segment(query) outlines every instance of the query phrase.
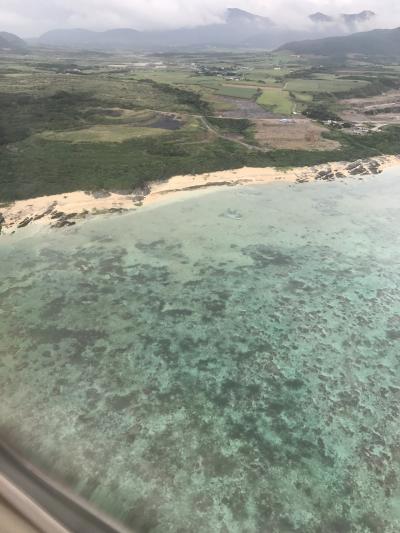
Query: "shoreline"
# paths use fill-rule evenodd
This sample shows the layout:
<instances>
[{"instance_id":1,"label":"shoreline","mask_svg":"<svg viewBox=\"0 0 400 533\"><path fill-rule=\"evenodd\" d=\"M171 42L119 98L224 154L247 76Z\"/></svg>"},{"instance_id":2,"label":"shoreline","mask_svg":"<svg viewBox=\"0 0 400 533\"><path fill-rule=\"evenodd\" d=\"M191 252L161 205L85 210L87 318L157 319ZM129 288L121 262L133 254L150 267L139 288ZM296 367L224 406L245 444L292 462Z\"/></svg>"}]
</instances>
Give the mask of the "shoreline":
<instances>
[{"instance_id":1,"label":"shoreline","mask_svg":"<svg viewBox=\"0 0 400 533\"><path fill-rule=\"evenodd\" d=\"M43 226L58 228L76 225L78 221L95 215L127 212L152 204L182 196L189 192L205 189L214 189L219 187L266 184L276 182L299 183L307 183L315 181L330 181L349 178L359 178L380 174L387 169L400 165L400 156L383 156L354 162L337 162L308 167L303 167L281 170L273 167L259 168L244 168L194 175L175 176L166 181L150 183L142 189L129 193L123 193L102 191L98 192L87 192L81 191L18 201L0 208L0 234L6 235L28 226Z\"/></svg>"}]
</instances>

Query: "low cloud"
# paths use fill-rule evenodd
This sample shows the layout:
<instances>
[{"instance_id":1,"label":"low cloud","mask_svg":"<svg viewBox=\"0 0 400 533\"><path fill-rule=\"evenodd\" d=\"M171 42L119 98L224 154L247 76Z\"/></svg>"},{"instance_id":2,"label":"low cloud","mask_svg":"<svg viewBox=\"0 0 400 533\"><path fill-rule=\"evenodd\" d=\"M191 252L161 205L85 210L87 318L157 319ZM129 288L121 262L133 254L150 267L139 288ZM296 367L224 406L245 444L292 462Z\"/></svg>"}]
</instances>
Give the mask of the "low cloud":
<instances>
[{"instance_id":1,"label":"low cloud","mask_svg":"<svg viewBox=\"0 0 400 533\"><path fill-rule=\"evenodd\" d=\"M225 9L229 7L238 7L262 15L268 16L281 25L303 28L309 24L308 15L318 10L333 16L343 12L356 12L367 9L377 12L379 16L373 25L384 27L393 27L400 24L400 7L397 0L245 0L230 1L226 0L33 0L0 0L0 30L12 31L26 37L38 35L50 29L59 28L74 28L78 27L99 30L120 27L129 27L141 30L191 26L221 21Z\"/></svg>"}]
</instances>

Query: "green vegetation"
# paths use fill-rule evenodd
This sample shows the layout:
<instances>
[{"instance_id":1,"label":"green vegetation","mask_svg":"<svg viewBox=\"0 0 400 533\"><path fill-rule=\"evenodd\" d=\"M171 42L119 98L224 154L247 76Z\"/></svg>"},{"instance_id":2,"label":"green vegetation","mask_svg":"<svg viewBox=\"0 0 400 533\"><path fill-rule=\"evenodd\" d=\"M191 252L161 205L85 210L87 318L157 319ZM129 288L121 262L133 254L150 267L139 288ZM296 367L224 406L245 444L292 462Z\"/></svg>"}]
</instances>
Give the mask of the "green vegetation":
<instances>
[{"instance_id":1,"label":"green vegetation","mask_svg":"<svg viewBox=\"0 0 400 533\"><path fill-rule=\"evenodd\" d=\"M341 150L311 152L295 150L257 150L246 145L255 145L255 119L263 119L267 116L290 116L295 110L319 121L339 119L341 106L339 98L372 92L383 92L400 86L400 68L396 65L379 66L351 61L333 66L320 60L317 65L285 54L245 53L236 52L177 54L141 58L117 57L75 52L74 57L59 50L55 61L52 52L38 52L38 56L0 57L0 202L77 190L116 189L132 190L150 180L164 179L177 174L199 173L245 166L302 166L337 160L349 160L384 153L400 153L399 126L394 126L370 135L354 136L343 131L332 131L327 135L341 144ZM237 73L238 79L228 80L226 74L214 75L216 71ZM157 70L152 62L163 62L165 68ZM131 67L142 59L145 67ZM79 70L76 75L69 73L71 69ZM247 84L246 79L258 80Z\"/></svg>"},{"instance_id":2,"label":"green vegetation","mask_svg":"<svg viewBox=\"0 0 400 533\"><path fill-rule=\"evenodd\" d=\"M315 103L308 106L304 112L304 115L312 119L319 121L330 121L328 120L336 121L340 121L340 117L334 112L330 108L326 103Z\"/></svg>"},{"instance_id":3,"label":"green vegetation","mask_svg":"<svg viewBox=\"0 0 400 533\"><path fill-rule=\"evenodd\" d=\"M227 132L233 133L242 134L247 130L252 127L253 127L253 123L249 120L245 119L226 119L222 118L208 117L207 119L210 124L217 127L221 130Z\"/></svg>"},{"instance_id":4,"label":"green vegetation","mask_svg":"<svg viewBox=\"0 0 400 533\"><path fill-rule=\"evenodd\" d=\"M222 85L218 90L219 95L237 98L252 99L257 95L259 89L252 87L245 87L229 85Z\"/></svg>"},{"instance_id":5,"label":"green vegetation","mask_svg":"<svg viewBox=\"0 0 400 533\"><path fill-rule=\"evenodd\" d=\"M329 137L342 143L342 149L324 152L313 152L294 150L278 150L266 153L251 151L240 145L224 139L215 139L207 143L195 142L188 142L188 136L174 133L167 143L160 138L152 138L150 143L146 138L132 140L122 143L89 143L77 144L47 141L39 139L22 142L17 153L0 148L0 171L1 201L7 201L76 190L117 189L127 189L132 190L150 180L163 179L179 174L208 172L245 166L275 166L282 167L320 164L328 161L349 160L385 154L395 154L400 152L400 127L391 127L380 133L357 137L339 132L330 132Z\"/></svg>"},{"instance_id":6,"label":"green vegetation","mask_svg":"<svg viewBox=\"0 0 400 533\"><path fill-rule=\"evenodd\" d=\"M98 125L87 128L60 132L48 131L38 134L42 139L53 141L60 141L76 143L95 143L99 142L104 143L120 143L134 138L149 137L154 137L160 135L169 134L168 130L159 128L141 127L131 127L127 125L109 125L107 126Z\"/></svg>"},{"instance_id":7,"label":"green vegetation","mask_svg":"<svg viewBox=\"0 0 400 533\"><path fill-rule=\"evenodd\" d=\"M364 98L379 95L387 91L400 88L400 80L398 76L390 77L382 75L376 76L376 74L369 75L365 74L366 75L358 75L352 76L352 80L358 80L365 83L363 85L359 85L347 91L341 91L340 97L344 98ZM348 79L346 76L342 79Z\"/></svg>"},{"instance_id":8,"label":"green vegetation","mask_svg":"<svg viewBox=\"0 0 400 533\"><path fill-rule=\"evenodd\" d=\"M169 95L173 97L180 104L192 110L196 111L200 113L205 113L210 111L209 106L201 97L198 93L195 93L191 91L163 83L158 83L151 80L144 80L144 83L146 83L157 90L165 95Z\"/></svg>"},{"instance_id":9,"label":"green vegetation","mask_svg":"<svg viewBox=\"0 0 400 533\"><path fill-rule=\"evenodd\" d=\"M350 35L312 40L301 41L287 44L280 48L299 54L309 54L319 56L344 57L349 54L358 54L364 57L376 59L382 57L387 58L398 58L400 54L400 39L399 41L400 28L390 30L376 30L365 32L354 33Z\"/></svg>"},{"instance_id":10,"label":"green vegetation","mask_svg":"<svg viewBox=\"0 0 400 533\"><path fill-rule=\"evenodd\" d=\"M293 91L290 95L292 99L298 102L303 103L311 103L313 100L313 96L312 94L304 93L293 93Z\"/></svg>"},{"instance_id":11,"label":"green vegetation","mask_svg":"<svg viewBox=\"0 0 400 533\"><path fill-rule=\"evenodd\" d=\"M293 103L290 96L288 92L281 89L268 89L264 90L257 100L258 105L259 104L268 110L274 113L286 115L291 115L293 111Z\"/></svg>"},{"instance_id":12,"label":"green vegetation","mask_svg":"<svg viewBox=\"0 0 400 533\"><path fill-rule=\"evenodd\" d=\"M293 92L316 93L341 93L350 91L368 86L368 81L349 79L343 79L332 77L334 78L312 79L297 79L288 81L286 85L286 89Z\"/></svg>"},{"instance_id":13,"label":"green vegetation","mask_svg":"<svg viewBox=\"0 0 400 533\"><path fill-rule=\"evenodd\" d=\"M222 133L240 136L247 142L250 144L256 144L255 137L255 129L254 124L250 120L244 119L233 119L223 118L207 117L207 121L212 127L216 127Z\"/></svg>"},{"instance_id":14,"label":"green vegetation","mask_svg":"<svg viewBox=\"0 0 400 533\"><path fill-rule=\"evenodd\" d=\"M53 128L60 129L75 127L80 124L82 112L85 107L96 104L96 100L91 95L79 93L74 94L64 91L54 93L48 97L41 97L27 93L18 94L0 93L0 145L16 142L27 138L35 132Z\"/></svg>"}]
</instances>

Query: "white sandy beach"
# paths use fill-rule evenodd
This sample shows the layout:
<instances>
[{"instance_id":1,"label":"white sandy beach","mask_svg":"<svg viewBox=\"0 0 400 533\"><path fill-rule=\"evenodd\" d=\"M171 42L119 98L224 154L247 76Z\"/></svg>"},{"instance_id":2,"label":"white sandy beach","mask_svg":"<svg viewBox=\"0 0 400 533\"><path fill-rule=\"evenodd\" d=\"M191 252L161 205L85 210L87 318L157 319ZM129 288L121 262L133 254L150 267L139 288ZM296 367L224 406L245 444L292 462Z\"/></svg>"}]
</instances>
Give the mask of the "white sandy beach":
<instances>
[{"instance_id":1,"label":"white sandy beach","mask_svg":"<svg viewBox=\"0 0 400 533\"><path fill-rule=\"evenodd\" d=\"M286 170L271 168L244 168L197 175L188 175L176 176L163 182L156 182L149 184L149 189L143 192L137 191L132 194L121 194L104 192L100 194L80 191L19 201L0 208L0 212L4 220L2 224L2 234L10 234L20 227L24 227L28 225L38 225L59 226L74 224L77 220L87 216L116 211L134 209L167 199L169 200L195 190L227 186L265 184L281 181L296 183L310 182L319 179L323 180L342 179L361 176L381 172L391 167L400 166L400 156L383 156L372 159L360 161L355 163L339 162L310 167L303 167Z\"/></svg>"}]
</instances>

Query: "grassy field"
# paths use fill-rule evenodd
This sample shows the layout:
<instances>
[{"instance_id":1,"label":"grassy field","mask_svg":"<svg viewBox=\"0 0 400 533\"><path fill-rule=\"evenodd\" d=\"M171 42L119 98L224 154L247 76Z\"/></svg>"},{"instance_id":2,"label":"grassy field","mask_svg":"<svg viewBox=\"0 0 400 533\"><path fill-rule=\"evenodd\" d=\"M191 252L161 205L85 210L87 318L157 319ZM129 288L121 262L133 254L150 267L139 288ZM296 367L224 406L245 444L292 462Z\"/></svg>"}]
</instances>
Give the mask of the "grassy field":
<instances>
[{"instance_id":1,"label":"grassy field","mask_svg":"<svg viewBox=\"0 0 400 533\"><path fill-rule=\"evenodd\" d=\"M298 102L303 103L311 103L313 100L313 95L308 93L291 93L293 98Z\"/></svg>"},{"instance_id":2,"label":"grassy field","mask_svg":"<svg viewBox=\"0 0 400 533\"><path fill-rule=\"evenodd\" d=\"M341 108L334 92L372 86L372 82L362 79L373 67L347 65L315 74L312 65L286 54L273 55L263 52L198 52L150 57L109 56L103 54L76 52L73 58L71 52L38 51L20 58L0 56L0 202L77 190L118 189L132 190L148 181L164 179L177 174L199 173L245 166L294 166L311 165L332 160L351 160L361 157L400 152L400 127L389 128L380 133L356 137L343 131L330 131L327 135L334 143L320 143L319 151L287 149L274 145L270 151L253 150L247 146L256 143L256 119L264 119L267 111L271 117L290 116L294 110L305 113L312 106L318 118ZM389 78L375 83L373 90L389 87L392 79L400 80L400 71L393 66ZM68 74L71 65L80 70L80 74ZM266 127L263 137L271 139L272 132ZM232 114L232 118L220 118L224 110ZM261 86L262 93L257 100L257 91ZM340 145L340 149L324 149Z\"/></svg>"},{"instance_id":3,"label":"grassy field","mask_svg":"<svg viewBox=\"0 0 400 533\"><path fill-rule=\"evenodd\" d=\"M310 93L338 93L350 91L368 85L368 82L360 80L347 80L329 77L321 79L295 79L288 82L285 87L288 91Z\"/></svg>"},{"instance_id":4,"label":"grassy field","mask_svg":"<svg viewBox=\"0 0 400 533\"><path fill-rule=\"evenodd\" d=\"M120 143L132 139L150 137L156 137L160 135L164 135L169 133L169 131L161 128L139 127L134 127L127 125L97 125L87 128L60 132L50 131L43 132L37 135L42 139L50 141L61 141L69 143Z\"/></svg>"},{"instance_id":5,"label":"grassy field","mask_svg":"<svg viewBox=\"0 0 400 533\"><path fill-rule=\"evenodd\" d=\"M218 90L218 94L224 96L247 99L252 99L256 97L258 91L257 88L228 85L222 85Z\"/></svg>"},{"instance_id":6,"label":"grassy field","mask_svg":"<svg viewBox=\"0 0 400 533\"><path fill-rule=\"evenodd\" d=\"M292 101L288 92L281 89L266 89L257 100L257 103L273 113L285 115L291 115L294 109Z\"/></svg>"}]
</instances>

